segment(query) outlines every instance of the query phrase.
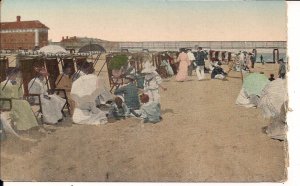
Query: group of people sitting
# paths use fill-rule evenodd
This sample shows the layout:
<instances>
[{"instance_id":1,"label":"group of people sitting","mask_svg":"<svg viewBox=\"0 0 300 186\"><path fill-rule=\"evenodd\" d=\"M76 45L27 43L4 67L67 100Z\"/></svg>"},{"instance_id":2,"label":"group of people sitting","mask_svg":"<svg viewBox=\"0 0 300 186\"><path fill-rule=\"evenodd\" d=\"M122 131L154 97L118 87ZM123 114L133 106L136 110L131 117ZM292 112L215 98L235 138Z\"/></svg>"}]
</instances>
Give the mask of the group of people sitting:
<instances>
[{"instance_id":1,"label":"group of people sitting","mask_svg":"<svg viewBox=\"0 0 300 186\"><path fill-rule=\"evenodd\" d=\"M166 88L161 85L162 79L157 72L155 67L151 65L150 61L146 61L143 66L145 67L141 72L144 78L143 90L138 88L136 83L136 76L132 73L126 74L124 84L117 87L114 93L116 96L109 113L109 117L112 117L116 119L124 118L132 116L133 117L140 117L143 122L157 123L162 119L160 111L161 110L160 99L160 89L166 90ZM141 94L138 93L141 92Z\"/></svg>"},{"instance_id":2,"label":"group of people sitting","mask_svg":"<svg viewBox=\"0 0 300 186\"><path fill-rule=\"evenodd\" d=\"M161 86L162 79L156 71L156 69L149 61L144 64L144 68L141 73L144 77L143 90L139 89L136 82L136 73L132 73L134 69L126 71L124 75L124 82L118 86L114 92L114 95L108 91L103 80L98 77L94 73L95 70L92 62L85 62L80 66L78 71L72 76L70 76L70 69L66 67L63 74L57 78L56 84L58 88L66 89L72 113L72 119L74 124L104 124L111 121L116 120L124 119L128 117L132 117L141 118L143 122L157 123L161 120L159 88L166 90L165 88ZM90 84L98 86L98 93L95 98L91 95L87 98L78 98L78 94L83 90L85 86Z\"/></svg>"},{"instance_id":3,"label":"group of people sitting","mask_svg":"<svg viewBox=\"0 0 300 186\"><path fill-rule=\"evenodd\" d=\"M73 124L90 124L95 125L100 124L104 124L113 120L118 120L130 117L138 118L145 123L156 123L161 120L160 89L167 90L161 86L162 80L155 67L148 61L143 64L144 68L141 73L144 78L143 89L138 88L135 75L129 73L125 75L124 83L116 88L113 96L106 88L104 81L94 74L94 65L90 62L85 62L78 67L78 72L72 73L72 67L67 65L63 67L63 73L58 76L56 82L56 89L64 89L67 95L65 98L61 92L54 93L49 91L47 81L50 74L44 67L33 67L37 74L27 85L29 94L25 96L19 69L16 67L9 67L6 71L6 80L0 83L0 88L1 108L8 108L9 111L1 113L1 126L3 122L4 130L12 132L17 135L14 131L27 130L38 126L37 114L36 116L32 109L33 105L41 105L41 109L36 113L41 113L44 124L56 124L62 121L64 117L63 113L65 108L69 107L71 112ZM92 95L80 96L86 90L84 85L89 85L91 89L99 91ZM8 100L12 100L11 109ZM93 87L94 84L97 88Z\"/></svg>"}]
</instances>

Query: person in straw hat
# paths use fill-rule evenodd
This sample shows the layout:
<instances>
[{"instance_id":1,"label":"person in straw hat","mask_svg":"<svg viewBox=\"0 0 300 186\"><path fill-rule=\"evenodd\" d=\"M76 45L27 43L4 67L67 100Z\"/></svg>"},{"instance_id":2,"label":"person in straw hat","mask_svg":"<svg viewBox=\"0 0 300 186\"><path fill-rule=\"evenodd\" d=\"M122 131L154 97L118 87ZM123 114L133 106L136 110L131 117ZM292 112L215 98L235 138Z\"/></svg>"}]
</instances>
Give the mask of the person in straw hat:
<instances>
[{"instance_id":1,"label":"person in straw hat","mask_svg":"<svg viewBox=\"0 0 300 186\"><path fill-rule=\"evenodd\" d=\"M1 114L5 118L10 118L10 122L16 130L27 130L32 128L38 126L38 124L29 104L26 100L23 100L23 94L24 94L22 85L17 81L17 77L19 73L20 72L18 68L14 67L9 67L6 71L6 73L7 79L0 84L0 98L7 98L12 99L12 108L10 112L2 112ZM0 104L1 108L5 108L8 106L8 102L2 101L4 102L0 102ZM5 117L8 113L11 117Z\"/></svg>"},{"instance_id":2,"label":"person in straw hat","mask_svg":"<svg viewBox=\"0 0 300 186\"><path fill-rule=\"evenodd\" d=\"M42 106L43 118L45 123L50 124L55 124L63 120L62 110L66 102L66 100L56 95L49 95L48 93L48 89L47 84L45 78L50 75L49 74L45 68L41 67L35 67L35 69L38 73L37 77L33 78L29 83L28 86L29 94L39 94L40 96ZM38 103L38 98L35 97L33 98L35 103Z\"/></svg>"},{"instance_id":3,"label":"person in straw hat","mask_svg":"<svg viewBox=\"0 0 300 186\"><path fill-rule=\"evenodd\" d=\"M159 87L160 89L161 87L164 91L167 90L165 87L161 86L162 80L162 79L158 73L157 74L156 69L155 67L151 65L150 61L146 61L144 67L144 68L141 73L145 74L144 85L144 93L148 94L149 96L150 102L157 102L159 105L160 103Z\"/></svg>"}]
</instances>

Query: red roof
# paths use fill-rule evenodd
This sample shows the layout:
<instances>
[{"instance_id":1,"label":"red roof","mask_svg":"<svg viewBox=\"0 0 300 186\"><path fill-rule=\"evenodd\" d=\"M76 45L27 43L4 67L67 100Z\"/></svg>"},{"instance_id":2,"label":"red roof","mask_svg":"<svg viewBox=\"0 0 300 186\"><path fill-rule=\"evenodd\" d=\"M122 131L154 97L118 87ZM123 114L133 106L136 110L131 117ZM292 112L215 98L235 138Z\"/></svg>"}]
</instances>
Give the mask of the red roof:
<instances>
[{"instance_id":1,"label":"red roof","mask_svg":"<svg viewBox=\"0 0 300 186\"><path fill-rule=\"evenodd\" d=\"M2 22L1 25L1 30L12 29L29 29L40 28L44 28L49 29L48 27L43 24L39 21L37 20L33 20L35 21L24 21L8 22Z\"/></svg>"}]
</instances>

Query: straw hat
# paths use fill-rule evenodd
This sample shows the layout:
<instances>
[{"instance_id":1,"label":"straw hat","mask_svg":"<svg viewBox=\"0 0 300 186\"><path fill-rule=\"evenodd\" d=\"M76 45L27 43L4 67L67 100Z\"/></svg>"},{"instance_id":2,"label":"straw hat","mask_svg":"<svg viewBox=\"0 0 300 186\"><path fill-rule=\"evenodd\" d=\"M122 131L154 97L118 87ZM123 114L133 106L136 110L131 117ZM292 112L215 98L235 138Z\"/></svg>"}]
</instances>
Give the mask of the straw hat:
<instances>
[{"instance_id":1,"label":"straw hat","mask_svg":"<svg viewBox=\"0 0 300 186\"><path fill-rule=\"evenodd\" d=\"M140 72L143 73L151 73L155 71L157 69L155 67L151 65L150 61L147 60L145 63L144 69Z\"/></svg>"}]
</instances>

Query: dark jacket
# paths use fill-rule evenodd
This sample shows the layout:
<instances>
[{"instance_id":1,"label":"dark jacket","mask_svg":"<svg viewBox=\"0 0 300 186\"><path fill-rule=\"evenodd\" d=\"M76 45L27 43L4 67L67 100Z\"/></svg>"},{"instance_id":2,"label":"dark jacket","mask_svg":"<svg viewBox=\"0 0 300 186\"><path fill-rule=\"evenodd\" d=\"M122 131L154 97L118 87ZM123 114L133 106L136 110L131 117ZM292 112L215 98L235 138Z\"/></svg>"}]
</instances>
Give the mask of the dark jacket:
<instances>
[{"instance_id":1,"label":"dark jacket","mask_svg":"<svg viewBox=\"0 0 300 186\"><path fill-rule=\"evenodd\" d=\"M216 68L215 66L211 74L211 79L214 79L217 74L227 75L227 73L225 73L223 69L220 67L216 66Z\"/></svg>"},{"instance_id":2,"label":"dark jacket","mask_svg":"<svg viewBox=\"0 0 300 186\"><path fill-rule=\"evenodd\" d=\"M120 88L117 88L114 93L116 95L124 94L125 103L128 107L129 108L135 110L139 109L140 107L139 99L138 94L138 90L137 86L133 83L132 82Z\"/></svg>"},{"instance_id":3,"label":"dark jacket","mask_svg":"<svg viewBox=\"0 0 300 186\"><path fill-rule=\"evenodd\" d=\"M203 60L207 59L207 54L203 51L197 51L196 56L195 55L196 61L195 61L198 67L199 66L204 66L205 65L205 61Z\"/></svg>"}]
</instances>

